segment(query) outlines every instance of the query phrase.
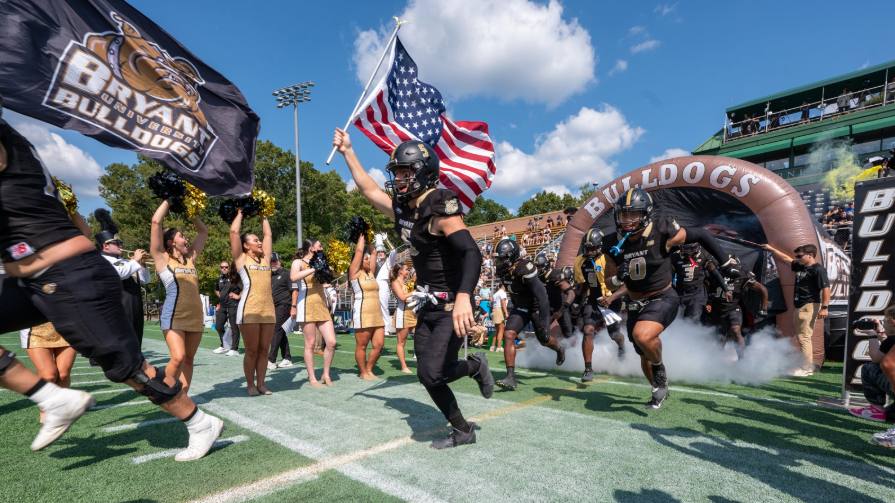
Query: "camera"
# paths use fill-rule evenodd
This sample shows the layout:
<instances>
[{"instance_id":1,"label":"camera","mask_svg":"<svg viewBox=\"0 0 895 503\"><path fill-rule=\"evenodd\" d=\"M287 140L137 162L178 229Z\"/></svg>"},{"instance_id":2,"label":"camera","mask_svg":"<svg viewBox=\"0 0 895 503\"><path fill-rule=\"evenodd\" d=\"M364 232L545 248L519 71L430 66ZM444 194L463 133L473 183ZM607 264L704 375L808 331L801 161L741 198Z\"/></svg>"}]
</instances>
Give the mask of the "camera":
<instances>
[{"instance_id":1,"label":"camera","mask_svg":"<svg viewBox=\"0 0 895 503\"><path fill-rule=\"evenodd\" d=\"M862 330L875 330L877 327L877 320L870 318L865 317L855 321L851 324L853 329Z\"/></svg>"}]
</instances>

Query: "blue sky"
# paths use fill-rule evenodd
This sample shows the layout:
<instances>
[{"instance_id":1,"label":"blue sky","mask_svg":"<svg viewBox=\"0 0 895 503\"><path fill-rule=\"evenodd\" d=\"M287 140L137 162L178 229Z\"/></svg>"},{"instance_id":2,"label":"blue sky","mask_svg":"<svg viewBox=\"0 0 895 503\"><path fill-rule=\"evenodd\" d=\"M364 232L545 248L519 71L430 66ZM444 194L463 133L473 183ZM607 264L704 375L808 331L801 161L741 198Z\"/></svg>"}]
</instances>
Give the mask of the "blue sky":
<instances>
[{"instance_id":1,"label":"blue sky","mask_svg":"<svg viewBox=\"0 0 895 503\"><path fill-rule=\"evenodd\" d=\"M605 182L611 177L647 163L671 149L692 150L720 127L725 107L760 96L894 59L888 40L890 3L868 2L844 7L841 2L602 2L571 0L561 2L491 1L266 2L134 0L133 4L239 87L261 119L261 137L292 150L292 113L275 108L271 90L308 79L316 82L311 102L301 107L301 155L323 170L334 126L342 126L362 87L358 66L365 67L395 15L406 14L412 24L402 29L402 40L419 65L421 78L442 90L452 119L487 121L498 148L498 176L489 195L512 209L543 187L560 192L590 182ZM134 162L135 154L106 147L81 135L44 128L30 123L25 131L51 159L47 164L62 177L76 169L86 173L76 185L82 192L103 165L113 162ZM382 168L387 158L355 129L350 130L362 161L369 168ZM102 204L101 199L81 195L84 212ZM346 179L348 172L338 156L332 166ZM16 124L28 122L11 114Z\"/></svg>"}]
</instances>

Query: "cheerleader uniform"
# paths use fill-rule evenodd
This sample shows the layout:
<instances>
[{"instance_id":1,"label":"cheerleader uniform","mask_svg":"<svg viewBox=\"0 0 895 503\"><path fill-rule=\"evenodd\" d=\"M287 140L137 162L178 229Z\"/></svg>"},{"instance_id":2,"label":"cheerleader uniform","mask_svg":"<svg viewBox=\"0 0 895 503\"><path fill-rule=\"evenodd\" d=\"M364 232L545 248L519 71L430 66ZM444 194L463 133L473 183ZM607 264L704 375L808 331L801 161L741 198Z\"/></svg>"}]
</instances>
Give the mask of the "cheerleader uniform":
<instances>
[{"instance_id":1,"label":"cheerleader uniform","mask_svg":"<svg viewBox=\"0 0 895 503\"><path fill-rule=\"evenodd\" d=\"M406 306L405 301L398 299L395 314L395 326L396 330L415 327L417 322L415 315L412 309Z\"/></svg>"},{"instance_id":2,"label":"cheerleader uniform","mask_svg":"<svg viewBox=\"0 0 895 503\"><path fill-rule=\"evenodd\" d=\"M352 317L353 328L358 329L375 328L384 326L384 322L380 306L379 295L379 285L374 275L361 271L356 279L351 280L351 284L354 296L353 302Z\"/></svg>"},{"instance_id":3,"label":"cheerleader uniform","mask_svg":"<svg viewBox=\"0 0 895 503\"><path fill-rule=\"evenodd\" d=\"M323 284L319 283L312 274L298 281L296 285L298 291L296 307L296 323L319 322L330 321L332 318L328 307L327 307L325 290ZM301 260L307 267L308 265L307 261Z\"/></svg>"},{"instance_id":4,"label":"cheerleader uniform","mask_svg":"<svg viewBox=\"0 0 895 503\"><path fill-rule=\"evenodd\" d=\"M52 349L69 347L70 345L55 329L51 322L47 322L30 328L21 330L20 333L21 345L23 349L42 348L47 348Z\"/></svg>"},{"instance_id":5,"label":"cheerleader uniform","mask_svg":"<svg viewBox=\"0 0 895 503\"><path fill-rule=\"evenodd\" d=\"M160 318L160 323L162 330L177 330L187 332L202 332L204 328L204 314L198 286L198 274L191 258L182 262L173 257L169 257L165 270L159 272L159 277L165 288L166 294Z\"/></svg>"},{"instance_id":6,"label":"cheerleader uniform","mask_svg":"<svg viewBox=\"0 0 895 503\"><path fill-rule=\"evenodd\" d=\"M259 260L244 254L245 264L239 273L243 284L243 289L237 310L237 324L260 323L275 324L275 309L273 301L271 282L271 270L268 258L264 257Z\"/></svg>"}]
</instances>

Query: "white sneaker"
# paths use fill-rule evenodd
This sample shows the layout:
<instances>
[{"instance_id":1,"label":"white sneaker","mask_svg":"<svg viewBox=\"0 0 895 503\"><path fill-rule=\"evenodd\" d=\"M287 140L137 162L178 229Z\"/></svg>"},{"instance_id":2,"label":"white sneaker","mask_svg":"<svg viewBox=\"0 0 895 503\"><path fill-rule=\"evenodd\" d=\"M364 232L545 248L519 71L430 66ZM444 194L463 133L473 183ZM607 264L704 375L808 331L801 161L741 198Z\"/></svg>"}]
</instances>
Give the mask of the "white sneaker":
<instances>
[{"instance_id":1,"label":"white sneaker","mask_svg":"<svg viewBox=\"0 0 895 503\"><path fill-rule=\"evenodd\" d=\"M239 356L239 352L236 350L231 349L226 352L226 356Z\"/></svg>"},{"instance_id":2,"label":"white sneaker","mask_svg":"<svg viewBox=\"0 0 895 503\"><path fill-rule=\"evenodd\" d=\"M269 362L268 360L267 366L267 370L270 371L277 369L277 364L272 362Z\"/></svg>"},{"instance_id":3,"label":"white sneaker","mask_svg":"<svg viewBox=\"0 0 895 503\"><path fill-rule=\"evenodd\" d=\"M190 461L200 459L206 455L220 435L224 426L223 420L207 414L204 422L194 431L190 431L188 447L175 455L175 461Z\"/></svg>"},{"instance_id":4,"label":"white sneaker","mask_svg":"<svg viewBox=\"0 0 895 503\"><path fill-rule=\"evenodd\" d=\"M873 439L879 443L879 441L889 440L891 442L895 442L895 426L885 431L873 434Z\"/></svg>"},{"instance_id":5,"label":"white sneaker","mask_svg":"<svg viewBox=\"0 0 895 503\"><path fill-rule=\"evenodd\" d=\"M293 363L289 360L287 359L283 359L278 365L277 363L277 367L281 368L285 368L292 367Z\"/></svg>"},{"instance_id":6,"label":"white sneaker","mask_svg":"<svg viewBox=\"0 0 895 503\"><path fill-rule=\"evenodd\" d=\"M789 374L790 376L795 377L806 377L813 376L813 371L811 371L803 369L797 369Z\"/></svg>"},{"instance_id":7,"label":"white sneaker","mask_svg":"<svg viewBox=\"0 0 895 503\"><path fill-rule=\"evenodd\" d=\"M228 352L226 351L228 350L221 346L211 351L215 354L220 354Z\"/></svg>"},{"instance_id":8,"label":"white sneaker","mask_svg":"<svg viewBox=\"0 0 895 503\"><path fill-rule=\"evenodd\" d=\"M31 446L32 451L37 451L46 447L63 435L75 421L79 418L91 407L96 403L94 397L88 393L76 390L60 388L57 392L59 401L55 401L44 410L44 421Z\"/></svg>"}]
</instances>

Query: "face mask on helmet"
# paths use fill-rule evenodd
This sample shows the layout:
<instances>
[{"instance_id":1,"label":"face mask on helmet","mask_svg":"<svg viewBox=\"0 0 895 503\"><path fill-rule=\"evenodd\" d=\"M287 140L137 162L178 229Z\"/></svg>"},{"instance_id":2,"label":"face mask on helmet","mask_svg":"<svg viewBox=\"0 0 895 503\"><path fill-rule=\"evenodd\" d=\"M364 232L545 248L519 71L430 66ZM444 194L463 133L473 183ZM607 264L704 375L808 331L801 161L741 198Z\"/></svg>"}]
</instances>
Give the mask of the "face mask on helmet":
<instances>
[{"instance_id":1,"label":"face mask on helmet","mask_svg":"<svg viewBox=\"0 0 895 503\"><path fill-rule=\"evenodd\" d=\"M406 202L417 196L427 189L435 186L438 181L439 162L436 154L425 143L418 141L408 141L401 144L396 147L386 167L390 179L385 183L385 190L394 198L400 202Z\"/></svg>"},{"instance_id":2,"label":"face mask on helmet","mask_svg":"<svg viewBox=\"0 0 895 503\"><path fill-rule=\"evenodd\" d=\"M510 270L512 266L519 257L519 247L513 240L505 239L499 242L495 248L493 256L496 269L499 275L503 276Z\"/></svg>"},{"instance_id":3,"label":"face mask on helmet","mask_svg":"<svg viewBox=\"0 0 895 503\"><path fill-rule=\"evenodd\" d=\"M650 222L653 210L653 206L652 199L647 192L639 188L628 189L617 201L614 210L614 214L617 230L623 233L636 233L642 231Z\"/></svg>"},{"instance_id":4,"label":"face mask on helmet","mask_svg":"<svg viewBox=\"0 0 895 503\"><path fill-rule=\"evenodd\" d=\"M549 268L550 264L548 259L545 254L541 253L535 257L534 263L540 275L544 275Z\"/></svg>"}]
</instances>

